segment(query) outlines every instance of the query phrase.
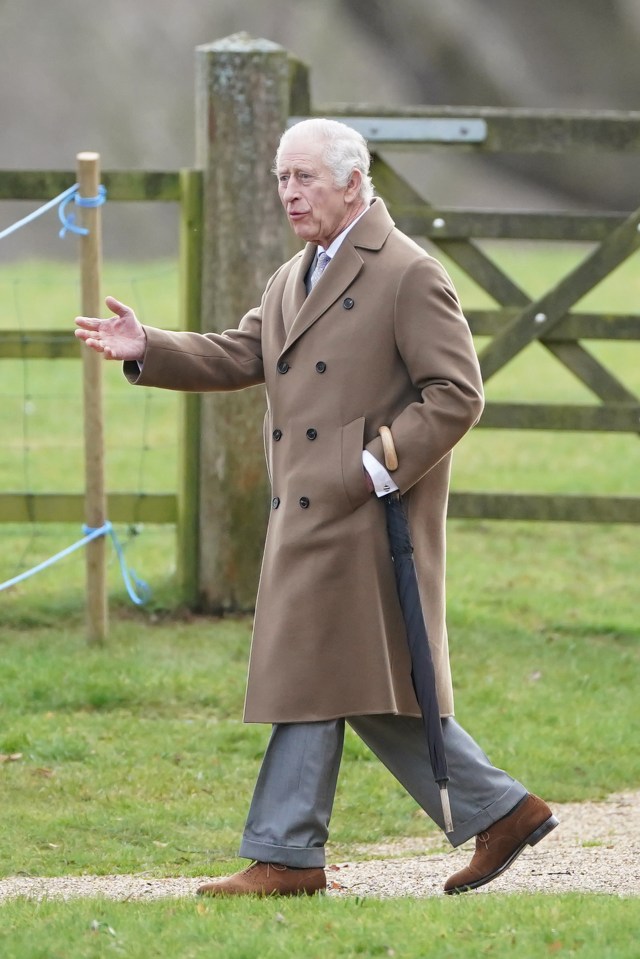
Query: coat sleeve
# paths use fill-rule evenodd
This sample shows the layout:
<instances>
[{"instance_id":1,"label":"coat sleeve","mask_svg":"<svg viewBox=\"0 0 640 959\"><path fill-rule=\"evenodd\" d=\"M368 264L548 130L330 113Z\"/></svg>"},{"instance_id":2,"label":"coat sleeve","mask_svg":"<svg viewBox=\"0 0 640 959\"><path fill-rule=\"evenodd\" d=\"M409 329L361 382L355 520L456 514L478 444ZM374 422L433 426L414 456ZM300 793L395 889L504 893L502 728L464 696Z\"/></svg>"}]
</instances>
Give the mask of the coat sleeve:
<instances>
[{"instance_id":1,"label":"coat sleeve","mask_svg":"<svg viewBox=\"0 0 640 959\"><path fill-rule=\"evenodd\" d=\"M146 326L147 347L141 368L137 363L125 362L123 367L126 378L133 384L190 392L228 391L237 390L264 382L261 334L261 309L257 308L245 314L238 328L221 333L169 332Z\"/></svg>"},{"instance_id":2,"label":"coat sleeve","mask_svg":"<svg viewBox=\"0 0 640 959\"><path fill-rule=\"evenodd\" d=\"M417 397L395 415L389 424L398 456L399 465L392 475L401 492L405 492L441 460L479 419L483 408L483 390L480 370L471 334L452 283L444 268L433 257L420 257L409 266L399 282L395 308L395 339L397 348ZM381 439L376 438L366 447L380 462L384 462Z\"/></svg>"}]
</instances>

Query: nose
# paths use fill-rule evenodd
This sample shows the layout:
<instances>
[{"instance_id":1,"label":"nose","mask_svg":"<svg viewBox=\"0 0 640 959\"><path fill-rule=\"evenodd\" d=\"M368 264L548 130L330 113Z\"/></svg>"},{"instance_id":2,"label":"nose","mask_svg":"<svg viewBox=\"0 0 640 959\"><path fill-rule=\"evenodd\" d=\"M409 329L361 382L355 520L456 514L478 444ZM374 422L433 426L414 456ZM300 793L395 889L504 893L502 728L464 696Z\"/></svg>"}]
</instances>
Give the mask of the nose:
<instances>
[{"instance_id":1,"label":"nose","mask_svg":"<svg viewBox=\"0 0 640 959\"><path fill-rule=\"evenodd\" d=\"M281 188L281 198L283 203L287 203L299 196L299 192L296 184L294 178L289 178L285 184Z\"/></svg>"}]
</instances>

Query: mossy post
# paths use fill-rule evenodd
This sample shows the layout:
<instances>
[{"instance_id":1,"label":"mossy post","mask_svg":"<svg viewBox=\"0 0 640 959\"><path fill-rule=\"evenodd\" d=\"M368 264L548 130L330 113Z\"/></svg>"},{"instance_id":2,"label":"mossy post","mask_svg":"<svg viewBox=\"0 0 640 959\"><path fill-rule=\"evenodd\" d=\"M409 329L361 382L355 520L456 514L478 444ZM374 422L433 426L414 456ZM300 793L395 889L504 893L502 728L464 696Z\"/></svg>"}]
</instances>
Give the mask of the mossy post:
<instances>
[{"instance_id":1,"label":"mossy post","mask_svg":"<svg viewBox=\"0 0 640 959\"><path fill-rule=\"evenodd\" d=\"M177 503L177 575L182 603L191 608L197 607L199 594L199 569L200 431L201 397L194 393L184 393L181 397L180 440L180 457L181 467ZM203 214L202 191L202 171L184 168L180 174L180 327L185 330L200 330L202 292L202 220Z\"/></svg>"},{"instance_id":2,"label":"mossy post","mask_svg":"<svg viewBox=\"0 0 640 959\"><path fill-rule=\"evenodd\" d=\"M269 277L290 253L291 241L271 170L275 151L293 106L300 112L309 108L305 70L279 45L241 33L196 48L196 164L203 172L203 250L201 331L220 331L237 326L245 311L258 304ZM265 404L262 386L236 393L204 395L200 414L200 460L198 606L204 611L217 613L252 609L255 600L269 504L262 435Z\"/></svg>"}]
</instances>

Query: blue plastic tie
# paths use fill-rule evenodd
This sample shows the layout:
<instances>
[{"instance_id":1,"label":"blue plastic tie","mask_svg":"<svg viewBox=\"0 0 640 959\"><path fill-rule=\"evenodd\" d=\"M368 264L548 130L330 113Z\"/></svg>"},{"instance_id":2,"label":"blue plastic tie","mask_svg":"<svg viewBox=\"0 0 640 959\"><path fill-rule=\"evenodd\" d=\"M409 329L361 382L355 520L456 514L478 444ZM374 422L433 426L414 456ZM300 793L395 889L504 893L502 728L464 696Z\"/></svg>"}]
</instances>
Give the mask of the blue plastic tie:
<instances>
[{"instance_id":1,"label":"blue plastic tie","mask_svg":"<svg viewBox=\"0 0 640 959\"><path fill-rule=\"evenodd\" d=\"M102 527L94 528L83 526L84 537L80 540L29 570L16 576L0 585L0 592L21 582L52 565L98 537L110 534L119 561L122 577L130 599L137 605L143 605L150 597L151 591L147 583L137 577L133 571L128 569L124 555L124 552L110 521L106 521ZM141 596L135 590L132 584L132 579L134 582Z\"/></svg>"},{"instance_id":2,"label":"blue plastic tie","mask_svg":"<svg viewBox=\"0 0 640 959\"><path fill-rule=\"evenodd\" d=\"M83 227L77 226L75 220L75 216L73 213L67 214L65 209L72 198L77 206L88 208L95 208L103 205L106 201L107 192L105 187L100 185L98 189L99 191L97 197L82 197L77 193L78 188L76 184L76 191L63 200L58 209L58 216L62 224L62 228L59 232L59 237L63 239L68 231L78 235L85 236L89 234L89 230Z\"/></svg>"},{"instance_id":3,"label":"blue plastic tie","mask_svg":"<svg viewBox=\"0 0 640 959\"><path fill-rule=\"evenodd\" d=\"M89 231L75 225L75 219L72 213L68 218L63 214L67 204L74 199L77 206L96 207L106 202L106 187L100 186L98 196L87 198L78 196L79 185L77 183L12 225L0 231L0 239L5 238L33 221L54 207L58 206L58 215L63 225L58 235L63 238L68 230L81 235L86 235Z\"/></svg>"}]
</instances>

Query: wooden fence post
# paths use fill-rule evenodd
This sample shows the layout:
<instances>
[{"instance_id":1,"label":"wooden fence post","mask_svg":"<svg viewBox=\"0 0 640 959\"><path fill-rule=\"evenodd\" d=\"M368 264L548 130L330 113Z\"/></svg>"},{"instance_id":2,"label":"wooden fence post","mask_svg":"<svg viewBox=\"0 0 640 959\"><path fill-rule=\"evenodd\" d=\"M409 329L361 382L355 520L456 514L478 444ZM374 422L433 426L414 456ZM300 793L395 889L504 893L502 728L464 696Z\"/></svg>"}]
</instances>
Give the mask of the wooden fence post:
<instances>
[{"instance_id":1,"label":"wooden fence post","mask_svg":"<svg viewBox=\"0 0 640 959\"><path fill-rule=\"evenodd\" d=\"M190 607L197 607L199 595L198 572L199 565L200 429L201 397L194 393L184 393L181 397L180 456L181 466L178 493L177 564L181 601ZM180 222L180 327L184 330L196 330L200 328L202 283L202 174L199 170L183 169L180 174L181 217Z\"/></svg>"},{"instance_id":2,"label":"wooden fence post","mask_svg":"<svg viewBox=\"0 0 640 959\"><path fill-rule=\"evenodd\" d=\"M291 111L291 90L296 90L296 110L304 110L304 69L278 44L237 34L196 49L196 164L204 172L204 228L201 331L222 331L236 326L245 312L259 303L267 279L291 252L289 233L271 170L277 144ZM265 407L262 387L236 393L204 395L201 405L199 564L198 604L204 611L217 612L251 609L255 599L269 503L262 438L262 423Z\"/></svg>"},{"instance_id":3,"label":"wooden fence post","mask_svg":"<svg viewBox=\"0 0 640 959\"><path fill-rule=\"evenodd\" d=\"M102 356L89 349L83 349L83 371L84 438L85 456L85 522L88 527L94 529L102 527L106 520L106 502L104 468L104 441L102 395ZM84 316L97 316L101 314L101 209L97 206L81 208L81 223L89 232L80 237L81 282L81 309ZM86 606L88 642L100 643L106 638L108 626L106 575L106 536L99 536L86 545ZM98 196L100 181L100 156L95 153L84 152L77 155L77 175L80 198L94 198Z\"/></svg>"}]
</instances>

